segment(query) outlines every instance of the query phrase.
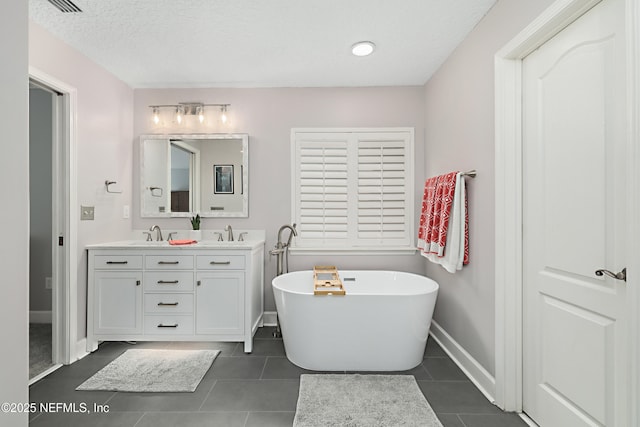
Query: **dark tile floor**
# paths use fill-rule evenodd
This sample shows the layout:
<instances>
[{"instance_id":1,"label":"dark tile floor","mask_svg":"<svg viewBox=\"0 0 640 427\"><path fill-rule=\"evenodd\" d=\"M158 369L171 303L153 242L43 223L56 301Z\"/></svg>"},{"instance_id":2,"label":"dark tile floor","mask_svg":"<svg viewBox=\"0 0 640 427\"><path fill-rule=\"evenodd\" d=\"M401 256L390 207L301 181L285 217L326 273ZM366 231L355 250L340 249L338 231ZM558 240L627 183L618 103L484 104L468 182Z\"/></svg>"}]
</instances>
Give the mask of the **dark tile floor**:
<instances>
[{"instance_id":1,"label":"dark tile floor","mask_svg":"<svg viewBox=\"0 0 640 427\"><path fill-rule=\"evenodd\" d=\"M85 391L74 391L77 386L133 345L119 342L102 343L96 352L71 365L62 367L30 387L30 401L38 403L75 403L78 409L85 407L93 412L95 404L107 412L86 414L64 412L31 414L30 426L55 426L136 427L191 426L251 427L292 426L298 394L300 373L308 372L290 363L286 358L282 341L271 337L272 328L261 328L256 335L253 354L244 354L242 343L200 343L154 342L136 344L135 348L191 348L220 349L221 353L194 393L136 393ZM445 427L506 427L527 425L517 415L501 412L482 395L430 337L422 364L404 374L414 375L422 391Z\"/></svg>"}]
</instances>

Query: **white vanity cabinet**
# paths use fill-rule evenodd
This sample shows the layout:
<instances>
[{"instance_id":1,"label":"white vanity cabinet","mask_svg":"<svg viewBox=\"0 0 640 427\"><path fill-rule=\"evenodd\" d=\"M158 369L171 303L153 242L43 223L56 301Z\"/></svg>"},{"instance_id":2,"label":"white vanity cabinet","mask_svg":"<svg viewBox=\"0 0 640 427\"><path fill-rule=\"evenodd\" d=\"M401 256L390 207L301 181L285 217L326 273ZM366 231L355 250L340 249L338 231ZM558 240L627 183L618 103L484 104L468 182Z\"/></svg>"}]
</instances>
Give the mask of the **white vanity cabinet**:
<instances>
[{"instance_id":1,"label":"white vanity cabinet","mask_svg":"<svg viewBox=\"0 0 640 427\"><path fill-rule=\"evenodd\" d=\"M93 258L94 270L94 292L97 297L92 300L91 309L94 314L94 329L97 333L106 335L135 334L142 332L142 312L141 308L142 296L142 255L133 254L103 253Z\"/></svg>"},{"instance_id":2,"label":"white vanity cabinet","mask_svg":"<svg viewBox=\"0 0 640 427\"><path fill-rule=\"evenodd\" d=\"M124 242L89 246L88 252L87 351L95 351L99 341L244 341L244 352L251 352L253 336L258 327L262 326L264 274L264 241L224 246L219 245L157 246Z\"/></svg>"},{"instance_id":3,"label":"white vanity cabinet","mask_svg":"<svg viewBox=\"0 0 640 427\"><path fill-rule=\"evenodd\" d=\"M143 288L144 314L144 333L149 339L161 340L166 336L172 337L177 336L190 335L194 334L194 256L185 254L178 251L172 251L159 254L154 253L145 255L144 284Z\"/></svg>"},{"instance_id":4,"label":"white vanity cabinet","mask_svg":"<svg viewBox=\"0 0 640 427\"><path fill-rule=\"evenodd\" d=\"M129 272L115 271L96 271L94 279L95 285L95 292L98 297L94 299L95 322L94 326L96 333L108 335L113 334L131 334L140 333L142 329L142 311L140 307L142 296L140 284L142 280L142 271Z\"/></svg>"},{"instance_id":5,"label":"white vanity cabinet","mask_svg":"<svg viewBox=\"0 0 640 427\"><path fill-rule=\"evenodd\" d=\"M236 335L242 331L244 327L243 305L244 301L244 273L239 271L228 271L224 272L198 272L196 293L197 309L196 332L199 334Z\"/></svg>"}]
</instances>

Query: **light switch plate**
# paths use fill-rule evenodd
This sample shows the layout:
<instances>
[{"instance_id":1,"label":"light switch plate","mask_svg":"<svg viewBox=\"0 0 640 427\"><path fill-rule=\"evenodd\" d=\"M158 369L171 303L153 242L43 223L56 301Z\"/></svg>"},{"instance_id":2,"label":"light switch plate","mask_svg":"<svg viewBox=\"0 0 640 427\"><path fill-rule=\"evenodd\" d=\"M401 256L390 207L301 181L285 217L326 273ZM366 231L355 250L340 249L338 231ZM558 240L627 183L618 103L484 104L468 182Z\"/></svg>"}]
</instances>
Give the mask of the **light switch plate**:
<instances>
[{"instance_id":1,"label":"light switch plate","mask_svg":"<svg viewBox=\"0 0 640 427\"><path fill-rule=\"evenodd\" d=\"M81 220L94 220L94 206L81 206Z\"/></svg>"}]
</instances>

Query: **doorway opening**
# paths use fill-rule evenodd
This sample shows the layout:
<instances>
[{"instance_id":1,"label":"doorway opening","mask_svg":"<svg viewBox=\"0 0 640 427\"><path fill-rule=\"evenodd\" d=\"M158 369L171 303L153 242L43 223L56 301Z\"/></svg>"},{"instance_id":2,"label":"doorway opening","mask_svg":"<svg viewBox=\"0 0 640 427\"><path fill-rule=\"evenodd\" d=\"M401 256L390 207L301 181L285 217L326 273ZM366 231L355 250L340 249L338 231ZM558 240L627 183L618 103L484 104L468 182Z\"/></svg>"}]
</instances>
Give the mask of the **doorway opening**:
<instances>
[{"instance_id":1,"label":"doorway opening","mask_svg":"<svg viewBox=\"0 0 640 427\"><path fill-rule=\"evenodd\" d=\"M77 359L77 273L71 265L72 255L77 253L77 217L71 207L76 205L75 174L75 131L76 93L74 89L37 70L30 68L29 90L30 156L30 221L31 225L30 246L30 329L34 330L33 341L30 345L30 353L41 355L34 361L38 366L30 367L29 384L34 383L64 364L68 364Z\"/></svg>"},{"instance_id":2,"label":"doorway opening","mask_svg":"<svg viewBox=\"0 0 640 427\"><path fill-rule=\"evenodd\" d=\"M54 367L56 363L53 356L53 335L55 316L55 308L52 303L53 275L53 200L55 196L55 190L52 186L54 138L54 119L57 115L57 99L60 95L47 87L30 80L29 91L29 214L30 219L29 294L29 379L34 378Z\"/></svg>"}]
</instances>

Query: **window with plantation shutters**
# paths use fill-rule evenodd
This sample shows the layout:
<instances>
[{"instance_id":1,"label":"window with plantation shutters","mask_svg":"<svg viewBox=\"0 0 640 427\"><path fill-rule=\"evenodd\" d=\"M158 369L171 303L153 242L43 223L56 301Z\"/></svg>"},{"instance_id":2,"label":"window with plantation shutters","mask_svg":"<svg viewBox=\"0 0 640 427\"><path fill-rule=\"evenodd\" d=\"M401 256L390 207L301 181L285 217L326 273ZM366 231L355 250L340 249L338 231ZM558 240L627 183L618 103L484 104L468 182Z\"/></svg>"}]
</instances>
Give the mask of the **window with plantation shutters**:
<instances>
[{"instance_id":1,"label":"window with plantation shutters","mask_svg":"<svg viewBox=\"0 0 640 427\"><path fill-rule=\"evenodd\" d=\"M322 130L292 129L292 219L297 224L298 236L294 242L294 250L377 251L390 251L404 249L413 249L413 129L342 129Z\"/></svg>"}]
</instances>

